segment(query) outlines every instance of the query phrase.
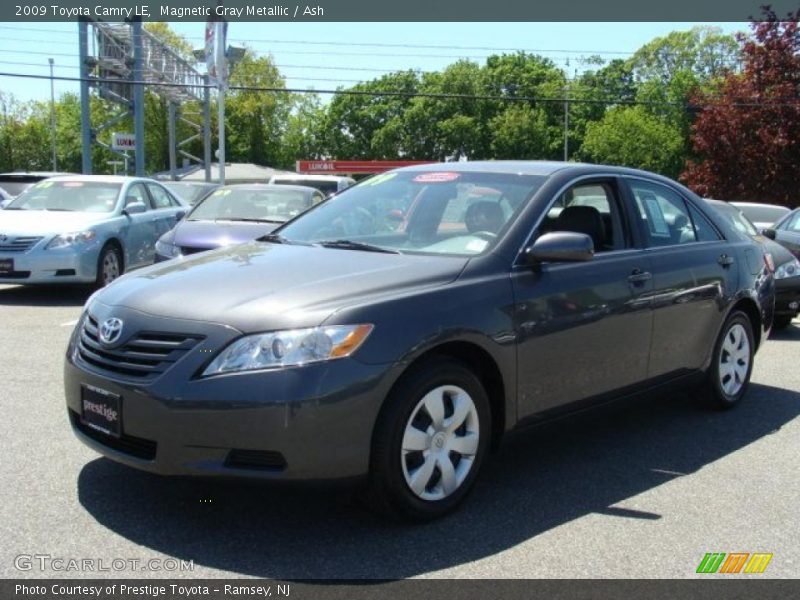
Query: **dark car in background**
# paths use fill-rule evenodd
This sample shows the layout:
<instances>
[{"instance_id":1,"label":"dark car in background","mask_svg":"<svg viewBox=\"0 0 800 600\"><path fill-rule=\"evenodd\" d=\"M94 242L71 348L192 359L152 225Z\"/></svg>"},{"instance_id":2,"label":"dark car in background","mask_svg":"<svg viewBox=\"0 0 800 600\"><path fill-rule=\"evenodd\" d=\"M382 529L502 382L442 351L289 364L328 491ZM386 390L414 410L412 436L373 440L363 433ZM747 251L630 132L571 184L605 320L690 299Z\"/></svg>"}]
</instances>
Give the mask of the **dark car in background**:
<instances>
[{"instance_id":1,"label":"dark car in background","mask_svg":"<svg viewBox=\"0 0 800 600\"><path fill-rule=\"evenodd\" d=\"M36 183L52 177L70 175L69 173L38 171L17 171L19 172L0 173L0 186L6 193L12 197L16 197Z\"/></svg>"},{"instance_id":2,"label":"dark car in background","mask_svg":"<svg viewBox=\"0 0 800 600\"><path fill-rule=\"evenodd\" d=\"M800 208L796 208L786 215L772 227L766 228L763 232L766 236L780 244L789 250L795 257L800 258Z\"/></svg>"},{"instance_id":3,"label":"dark car in background","mask_svg":"<svg viewBox=\"0 0 800 600\"><path fill-rule=\"evenodd\" d=\"M624 396L670 386L699 386L701 399L716 408L732 408L746 395L755 352L771 328L775 300L771 262L762 245L738 231L689 190L671 180L638 170L571 163L494 161L426 165L388 172L342 192L258 240L160 264L125 276L89 300L68 345L64 377L67 410L74 432L85 444L121 463L158 474L232 476L263 480L366 479L363 497L379 508L416 520L436 518L453 510L472 488L489 448L507 432Z\"/></svg>"},{"instance_id":4,"label":"dark car in background","mask_svg":"<svg viewBox=\"0 0 800 600\"><path fill-rule=\"evenodd\" d=\"M732 224L737 229L763 245L773 258L775 266L774 274L776 291L775 314L773 329L783 329L789 326L794 318L800 313L800 260L787 249L765 236L761 235L754 224L733 204L717 200L707 200L707 202Z\"/></svg>"},{"instance_id":5,"label":"dark car in background","mask_svg":"<svg viewBox=\"0 0 800 600\"><path fill-rule=\"evenodd\" d=\"M196 204L220 186L218 183L204 182L169 181L160 182L175 195L185 202L187 205L192 206Z\"/></svg>"},{"instance_id":6,"label":"dark car in background","mask_svg":"<svg viewBox=\"0 0 800 600\"><path fill-rule=\"evenodd\" d=\"M156 262L197 253L229 245L250 241L267 234L285 222L324 200L323 194L318 189L299 186L256 184L237 184L217 188L194 207L189 214L170 231L163 235L156 244Z\"/></svg>"}]
</instances>

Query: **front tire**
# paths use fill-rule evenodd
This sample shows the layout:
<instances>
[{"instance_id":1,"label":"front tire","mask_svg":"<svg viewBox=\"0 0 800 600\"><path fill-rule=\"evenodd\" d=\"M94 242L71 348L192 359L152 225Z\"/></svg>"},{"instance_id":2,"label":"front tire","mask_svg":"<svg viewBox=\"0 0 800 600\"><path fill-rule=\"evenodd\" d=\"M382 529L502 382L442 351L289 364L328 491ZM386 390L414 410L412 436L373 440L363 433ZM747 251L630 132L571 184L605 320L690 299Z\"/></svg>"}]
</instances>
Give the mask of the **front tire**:
<instances>
[{"instance_id":1,"label":"front tire","mask_svg":"<svg viewBox=\"0 0 800 600\"><path fill-rule=\"evenodd\" d=\"M407 520L426 521L441 517L454 510L472 489L489 444L491 428L491 414L487 394L480 380L461 362L446 358L427 361L404 375L389 395L374 430L367 498L372 507Z\"/></svg>"},{"instance_id":2,"label":"front tire","mask_svg":"<svg viewBox=\"0 0 800 600\"><path fill-rule=\"evenodd\" d=\"M739 311L735 311L728 318L716 343L711 366L707 375L706 385L702 389L704 401L713 408L722 410L732 408L738 404L748 389L752 371L755 345L752 324L747 315Z\"/></svg>"},{"instance_id":3,"label":"front tire","mask_svg":"<svg viewBox=\"0 0 800 600\"><path fill-rule=\"evenodd\" d=\"M96 287L101 288L107 286L116 279L124 272L121 253L117 247L112 244L106 244L101 251L98 260L96 280Z\"/></svg>"}]
</instances>

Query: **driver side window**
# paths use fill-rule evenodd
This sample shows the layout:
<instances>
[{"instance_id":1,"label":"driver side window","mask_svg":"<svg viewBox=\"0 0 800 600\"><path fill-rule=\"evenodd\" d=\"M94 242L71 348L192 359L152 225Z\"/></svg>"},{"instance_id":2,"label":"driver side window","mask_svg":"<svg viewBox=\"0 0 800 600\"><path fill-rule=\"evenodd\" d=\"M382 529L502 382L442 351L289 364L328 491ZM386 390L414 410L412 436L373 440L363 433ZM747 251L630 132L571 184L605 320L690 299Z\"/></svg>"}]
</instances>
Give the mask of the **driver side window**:
<instances>
[{"instance_id":1,"label":"driver side window","mask_svg":"<svg viewBox=\"0 0 800 600\"><path fill-rule=\"evenodd\" d=\"M145 190L143 184L134 184L129 187L126 193L125 202L125 207L135 202L141 202L149 210L149 201Z\"/></svg>"},{"instance_id":2,"label":"driver side window","mask_svg":"<svg viewBox=\"0 0 800 600\"><path fill-rule=\"evenodd\" d=\"M586 234L592 239L595 253L624 249L627 245L619 201L611 182L593 182L575 185L560 196L550 208L540 228L540 233L567 231Z\"/></svg>"}]
</instances>

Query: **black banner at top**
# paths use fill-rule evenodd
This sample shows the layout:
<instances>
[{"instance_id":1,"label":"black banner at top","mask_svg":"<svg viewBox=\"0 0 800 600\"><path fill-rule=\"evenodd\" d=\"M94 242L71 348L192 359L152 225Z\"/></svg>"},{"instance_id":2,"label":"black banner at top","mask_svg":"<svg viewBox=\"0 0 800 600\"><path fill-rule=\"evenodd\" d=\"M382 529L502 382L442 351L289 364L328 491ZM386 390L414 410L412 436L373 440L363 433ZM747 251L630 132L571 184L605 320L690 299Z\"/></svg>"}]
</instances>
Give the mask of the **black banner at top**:
<instances>
[{"instance_id":1,"label":"black banner at top","mask_svg":"<svg viewBox=\"0 0 800 600\"><path fill-rule=\"evenodd\" d=\"M406 0L391 2L368 0L318 0L307 3L297 1L217 0L13 0L0 3L0 21L40 22L71 21L82 18L110 21L119 21L137 18L154 21L204 21L221 17L229 21L334 22L541 22L549 21L572 22L605 22L620 21L743 22L761 16L761 5L768 3L781 19L799 8L797 0L671 0L664 2L641 0L568 0L562 3L546 0Z\"/></svg>"}]
</instances>

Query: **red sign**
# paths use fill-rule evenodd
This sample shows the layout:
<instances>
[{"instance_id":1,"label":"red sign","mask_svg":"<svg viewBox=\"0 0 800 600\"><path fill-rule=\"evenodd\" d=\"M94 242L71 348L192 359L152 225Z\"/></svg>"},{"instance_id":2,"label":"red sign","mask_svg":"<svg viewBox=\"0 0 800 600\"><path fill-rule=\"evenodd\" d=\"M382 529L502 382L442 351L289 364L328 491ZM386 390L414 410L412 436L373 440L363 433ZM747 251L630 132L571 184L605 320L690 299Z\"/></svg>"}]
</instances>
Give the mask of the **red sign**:
<instances>
[{"instance_id":1,"label":"red sign","mask_svg":"<svg viewBox=\"0 0 800 600\"><path fill-rule=\"evenodd\" d=\"M313 174L328 174L332 175L343 174L369 174L380 173L397 168L427 164L431 164L434 161L407 161L399 160L395 161L383 160L352 161L342 160L300 160L296 162L296 170L298 173Z\"/></svg>"}]
</instances>

